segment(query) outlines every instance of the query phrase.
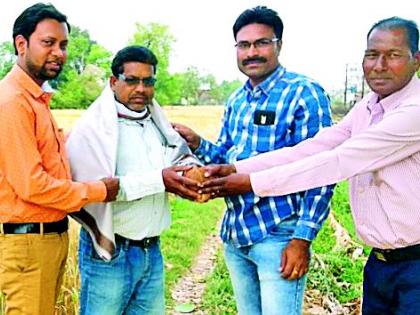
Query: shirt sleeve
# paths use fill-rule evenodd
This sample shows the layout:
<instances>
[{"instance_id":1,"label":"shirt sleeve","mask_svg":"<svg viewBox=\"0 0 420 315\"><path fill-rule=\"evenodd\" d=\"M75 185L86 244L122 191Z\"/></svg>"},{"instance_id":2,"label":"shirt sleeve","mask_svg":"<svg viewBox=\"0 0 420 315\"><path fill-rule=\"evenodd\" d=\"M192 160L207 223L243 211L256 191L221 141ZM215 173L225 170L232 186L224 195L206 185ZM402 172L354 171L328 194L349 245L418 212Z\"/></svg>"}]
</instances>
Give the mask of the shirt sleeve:
<instances>
[{"instance_id":1,"label":"shirt sleeve","mask_svg":"<svg viewBox=\"0 0 420 315\"><path fill-rule=\"evenodd\" d=\"M316 84L307 84L296 93L297 100L292 122L290 128L290 137L287 146L292 146L305 140L314 137L322 128L331 126L332 122L329 98L321 87ZM329 212L329 203L332 196L333 186L319 187L304 192L300 205L299 215L299 219L294 233L293 238L303 239L312 241L321 227Z\"/></svg>"},{"instance_id":2,"label":"shirt sleeve","mask_svg":"<svg viewBox=\"0 0 420 315\"><path fill-rule=\"evenodd\" d=\"M46 172L43 166L41 154L38 149L37 139L34 130L35 119L34 114L26 105L25 102L3 103L0 109L0 166L8 183L12 188L18 197L27 202L36 204L42 206L70 212L78 210L87 203L92 202L99 202L104 200L106 196L106 188L104 183L100 182L77 183L67 179L57 179Z\"/></svg>"},{"instance_id":3,"label":"shirt sleeve","mask_svg":"<svg viewBox=\"0 0 420 315\"><path fill-rule=\"evenodd\" d=\"M233 142L229 134L229 119L230 107L228 106L224 114L222 126L218 139L215 144L202 138L199 147L195 150L195 154L200 160L206 164L214 163L219 164L227 163L226 155L229 149L233 146Z\"/></svg>"},{"instance_id":4,"label":"shirt sleeve","mask_svg":"<svg viewBox=\"0 0 420 315\"><path fill-rule=\"evenodd\" d=\"M162 175L162 170L152 170L154 171L144 172L140 175L132 174L124 176L119 177L120 181L120 189L117 197L117 201L131 201L135 200L151 195L164 192L165 188Z\"/></svg>"},{"instance_id":5,"label":"shirt sleeve","mask_svg":"<svg viewBox=\"0 0 420 315\"><path fill-rule=\"evenodd\" d=\"M329 127L321 129L313 138L309 138L299 143L294 146L286 147L280 149L265 153L243 160L234 162L237 173L248 174L294 162L318 153L335 148L346 140L351 137L351 128L353 116L357 108L353 108L339 123Z\"/></svg>"},{"instance_id":6,"label":"shirt sleeve","mask_svg":"<svg viewBox=\"0 0 420 315\"><path fill-rule=\"evenodd\" d=\"M420 105L405 105L386 114L381 122L348 139L333 149L316 154L288 164L277 166L251 174L251 184L255 193L260 196L283 195L341 181L360 174L377 170L398 162L420 151L420 130L418 126L420 115Z\"/></svg>"}]
</instances>

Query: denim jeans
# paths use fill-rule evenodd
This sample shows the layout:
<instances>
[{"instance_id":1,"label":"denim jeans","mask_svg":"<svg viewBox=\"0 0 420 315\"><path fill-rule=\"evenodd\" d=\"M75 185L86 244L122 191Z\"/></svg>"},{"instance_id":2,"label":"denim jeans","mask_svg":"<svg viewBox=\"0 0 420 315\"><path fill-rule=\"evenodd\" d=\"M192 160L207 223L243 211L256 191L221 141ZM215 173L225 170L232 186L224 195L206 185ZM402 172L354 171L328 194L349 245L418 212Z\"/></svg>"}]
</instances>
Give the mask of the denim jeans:
<instances>
[{"instance_id":1,"label":"denim jeans","mask_svg":"<svg viewBox=\"0 0 420 315\"><path fill-rule=\"evenodd\" d=\"M238 248L229 242L224 244L226 264L229 270L235 296L238 311L240 315L290 315L301 314L303 296L306 280L306 275L299 279L290 281L283 279L279 271L281 263L281 254L291 239L297 222L297 217L294 216L281 222L266 238L259 242L250 246Z\"/></svg>"},{"instance_id":2,"label":"denim jeans","mask_svg":"<svg viewBox=\"0 0 420 315\"><path fill-rule=\"evenodd\" d=\"M420 314L420 260L414 260L391 263L378 260L373 254L371 254L364 268L363 297L362 315L416 315Z\"/></svg>"},{"instance_id":3,"label":"denim jeans","mask_svg":"<svg viewBox=\"0 0 420 315\"><path fill-rule=\"evenodd\" d=\"M160 249L160 244L156 243L145 249L135 246L128 246L124 244L118 244L111 262L104 262L95 252L92 241L88 233L82 228L80 233L79 252L79 267L81 276L80 315L132 315L136 314L159 315L164 314L164 284L163 261Z\"/></svg>"}]
</instances>

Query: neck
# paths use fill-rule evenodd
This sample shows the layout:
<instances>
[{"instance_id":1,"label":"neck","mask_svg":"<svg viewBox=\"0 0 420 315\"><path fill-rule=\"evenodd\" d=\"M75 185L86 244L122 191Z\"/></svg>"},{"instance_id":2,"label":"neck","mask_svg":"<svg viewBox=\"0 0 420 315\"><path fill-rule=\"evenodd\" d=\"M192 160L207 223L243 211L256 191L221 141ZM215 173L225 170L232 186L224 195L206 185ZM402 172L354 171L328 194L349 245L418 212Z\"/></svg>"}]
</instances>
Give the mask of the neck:
<instances>
[{"instance_id":1,"label":"neck","mask_svg":"<svg viewBox=\"0 0 420 315\"><path fill-rule=\"evenodd\" d=\"M255 78L253 78L249 77L249 81L252 87L254 88L265 80L278 69L280 65L277 65L273 70L268 73L267 73L263 76Z\"/></svg>"},{"instance_id":2,"label":"neck","mask_svg":"<svg viewBox=\"0 0 420 315\"><path fill-rule=\"evenodd\" d=\"M37 85L42 86L42 85L45 81L38 78L30 71L22 59L19 58L17 62L17 65L29 76L33 79L33 81L37 83Z\"/></svg>"}]
</instances>

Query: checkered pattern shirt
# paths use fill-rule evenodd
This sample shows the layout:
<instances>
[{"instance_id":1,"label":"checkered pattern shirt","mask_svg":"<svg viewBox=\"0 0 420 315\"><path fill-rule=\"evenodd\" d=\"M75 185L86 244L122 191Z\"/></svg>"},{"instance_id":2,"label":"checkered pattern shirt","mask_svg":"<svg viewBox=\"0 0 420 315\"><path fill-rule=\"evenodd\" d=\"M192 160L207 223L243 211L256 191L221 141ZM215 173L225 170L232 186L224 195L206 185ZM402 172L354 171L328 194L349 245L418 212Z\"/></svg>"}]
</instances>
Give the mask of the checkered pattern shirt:
<instances>
[{"instance_id":1,"label":"checkered pattern shirt","mask_svg":"<svg viewBox=\"0 0 420 315\"><path fill-rule=\"evenodd\" d=\"M207 164L212 163L232 163L265 152L294 145L308 138L312 137L323 127L330 126L332 122L328 96L318 84L305 76L290 72L281 66L264 81L254 88L248 82L230 96L226 106L220 134L216 144L203 139L195 152L197 156ZM238 247L250 245L266 237L281 220L298 213L299 218L293 237L310 241L314 239L329 211L329 204L332 193L332 186L327 186L284 196L260 198L253 193L249 193L237 196L225 197L227 209L224 217L221 230L221 237L226 242L232 241Z\"/></svg>"}]
</instances>

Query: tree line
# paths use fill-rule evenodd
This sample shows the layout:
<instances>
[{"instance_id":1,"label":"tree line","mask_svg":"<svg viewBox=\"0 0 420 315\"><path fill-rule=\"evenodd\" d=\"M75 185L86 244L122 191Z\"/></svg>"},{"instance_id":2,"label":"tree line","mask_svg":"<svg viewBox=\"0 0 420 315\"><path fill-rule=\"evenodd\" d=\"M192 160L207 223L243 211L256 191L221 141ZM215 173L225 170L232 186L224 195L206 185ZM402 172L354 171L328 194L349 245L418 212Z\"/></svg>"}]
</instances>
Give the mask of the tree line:
<instances>
[{"instance_id":1,"label":"tree line","mask_svg":"<svg viewBox=\"0 0 420 315\"><path fill-rule=\"evenodd\" d=\"M169 69L172 47L176 39L171 33L168 26L155 23L144 24L136 23L136 30L128 44L133 45L141 45L147 47L153 51L158 59L157 80L155 91L155 96L158 102L163 105L212 105L223 104L231 93L243 84L240 80L224 81L218 84L215 77L211 74L201 74L195 66L189 66L184 72L170 73ZM56 91L51 102L51 108L62 109L74 108L79 109L87 108L98 96L107 82L111 72L111 63L113 54L101 45L92 40L88 31L72 25L67 52L67 62L62 72L58 78L49 83ZM2 42L0 46L0 78L4 77L16 61L12 42Z\"/></svg>"}]
</instances>

